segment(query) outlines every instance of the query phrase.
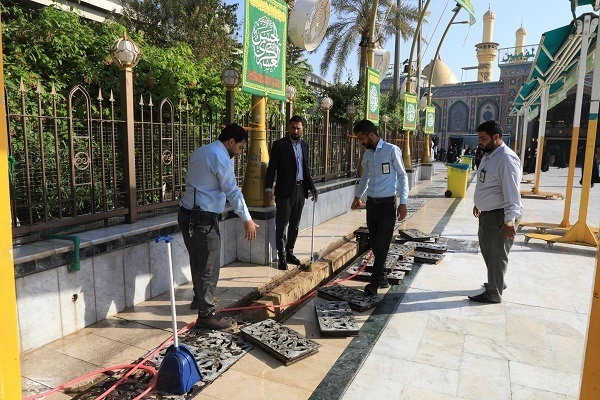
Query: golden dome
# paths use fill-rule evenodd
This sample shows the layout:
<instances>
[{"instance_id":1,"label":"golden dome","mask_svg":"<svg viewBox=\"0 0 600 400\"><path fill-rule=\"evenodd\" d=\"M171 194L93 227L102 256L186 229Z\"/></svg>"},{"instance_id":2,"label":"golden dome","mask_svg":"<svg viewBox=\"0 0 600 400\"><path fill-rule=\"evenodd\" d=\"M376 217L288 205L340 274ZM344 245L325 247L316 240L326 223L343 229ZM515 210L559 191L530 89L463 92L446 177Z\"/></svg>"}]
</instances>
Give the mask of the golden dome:
<instances>
[{"instance_id":1,"label":"golden dome","mask_svg":"<svg viewBox=\"0 0 600 400\"><path fill-rule=\"evenodd\" d=\"M458 83L458 79L447 65L440 59L438 59L435 65L435 70L431 80L432 86L439 86L449 84L454 84ZM422 74L429 78L429 77L433 62L433 59L423 70Z\"/></svg>"},{"instance_id":2,"label":"golden dome","mask_svg":"<svg viewBox=\"0 0 600 400\"><path fill-rule=\"evenodd\" d=\"M515 34L518 35L526 35L527 33L527 32L523 26L521 24L521 27L517 30Z\"/></svg>"},{"instance_id":3,"label":"golden dome","mask_svg":"<svg viewBox=\"0 0 600 400\"><path fill-rule=\"evenodd\" d=\"M491 9L487 9L489 10L483 15L483 19L485 20L490 19L495 19L495 15L492 11Z\"/></svg>"}]
</instances>

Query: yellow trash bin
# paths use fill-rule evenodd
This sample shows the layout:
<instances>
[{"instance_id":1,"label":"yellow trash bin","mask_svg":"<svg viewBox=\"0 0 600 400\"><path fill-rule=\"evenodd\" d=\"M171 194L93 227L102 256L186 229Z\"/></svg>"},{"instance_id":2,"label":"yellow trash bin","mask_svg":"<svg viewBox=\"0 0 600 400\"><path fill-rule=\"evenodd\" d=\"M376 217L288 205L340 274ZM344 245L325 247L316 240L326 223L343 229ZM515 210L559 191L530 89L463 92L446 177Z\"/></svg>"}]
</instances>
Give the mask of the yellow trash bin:
<instances>
[{"instance_id":1,"label":"yellow trash bin","mask_svg":"<svg viewBox=\"0 0 600 400\"><path fill-rule=\"evenodd\" d=\"M466 194L467 184L469 175L471 168L469 164L459 163L446 163L448 175L448 189L445 193L446 197L460 198L464 198Z\"/></svg>"},{"instance_id":2,"label":"yellow trash bin","mask_svg":"<svg viewBox=\"0 0 600 400\"><path fill-rule=\"evenodd\" d=\"M464 164L468 164L471 168L473 167L474 157L475 156L469 155L465 155L461 156L461 163Z\"/></svg>"}]
</instances>

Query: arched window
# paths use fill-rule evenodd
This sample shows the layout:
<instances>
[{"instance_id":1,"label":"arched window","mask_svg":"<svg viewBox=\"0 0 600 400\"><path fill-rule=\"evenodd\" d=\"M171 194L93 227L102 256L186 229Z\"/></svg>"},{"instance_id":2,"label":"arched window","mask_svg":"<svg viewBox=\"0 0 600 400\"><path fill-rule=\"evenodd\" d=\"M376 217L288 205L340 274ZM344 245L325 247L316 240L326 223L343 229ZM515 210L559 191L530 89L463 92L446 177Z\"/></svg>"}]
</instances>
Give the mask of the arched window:
<instances>
[{"instance_id":1,"label":"arched window","mask_svg":"<svg viewBox=\"0 0 600 400\"><path fill-rule=\"evenodd\" d=\"M469 110L467 104L461 101L458 101L452 105L449 110L448 127L448 132L467 132L468 130Z\"/></svg>"},{"instance_id":2,"label":"arched window","mask_svg":"<svg viewBox=\"0 0 600 400\"><path fill-rule=\"evenodd\" d=\"M490 100L486 100L480 104L478 108L477 119L477 125L490 120L498 120L499 115L498 114L498 106L494 101Z\"/></svg>"}]
</instances>

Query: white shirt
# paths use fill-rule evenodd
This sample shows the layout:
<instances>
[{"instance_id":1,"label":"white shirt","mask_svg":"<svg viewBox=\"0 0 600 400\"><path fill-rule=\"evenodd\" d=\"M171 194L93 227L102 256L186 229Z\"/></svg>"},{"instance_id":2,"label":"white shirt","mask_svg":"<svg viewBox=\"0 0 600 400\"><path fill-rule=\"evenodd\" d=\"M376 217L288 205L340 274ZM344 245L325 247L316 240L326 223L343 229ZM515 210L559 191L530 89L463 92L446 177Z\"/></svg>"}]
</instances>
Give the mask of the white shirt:
<instances>
[{"instance_id":1,"label":"white shirt","mask_svg":"<svg viewBox=\"0 0 600 400\"><path fill-rule=\"evenodd\" d=\"M401 152L398 146L386 142L380 139L375 149L367 149L363 155L362 164L363 170L363 174L357 187L355 197L362 197L366 191L367 195L371 197L378 198L389 197L393 196L400 197L400 204L407 204L409 188L407 175L403 165L402 156Z\"/></svg>"},{"instance_id":2,"label":"white shirt","mask_svg":"<svg viewBox=\"0 0 600 400\"><path fill-rule=\"evenodd\" d=\"M249 221L251 217L240 189L237 184L232 161L227 150L222 142L218 140L212 143L200 147L191 154L189 161L189 166L186 176L186 191L180 201L180 205L189 210L199 206L200 210L216 213L223 213L227 199L233 207L234 211L244 222Z\"/></svg>"},{"instance_id":3,"label":"white shirt","mask_svg":"<svg viewBox=\"0 0 600 400\"><path fill-rule=\"evenodd\" d=\"M477 182L474 197L474 203L479 211L490 211L498 209L504 209L504 218L505 222L514 221L521 215L521 198L520 193L521 171L520 159L510 148L503 143L492 152L483 156L481 163L477 172Z\"/></svg>"}]
</instances>

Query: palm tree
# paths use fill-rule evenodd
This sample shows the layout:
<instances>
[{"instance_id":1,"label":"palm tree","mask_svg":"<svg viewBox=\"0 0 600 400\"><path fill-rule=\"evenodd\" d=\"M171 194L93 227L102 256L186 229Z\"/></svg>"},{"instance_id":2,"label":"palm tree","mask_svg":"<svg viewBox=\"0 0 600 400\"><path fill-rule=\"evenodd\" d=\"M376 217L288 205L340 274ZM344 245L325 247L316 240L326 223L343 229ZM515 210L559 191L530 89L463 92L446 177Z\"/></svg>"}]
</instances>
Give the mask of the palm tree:
<instances>
[{"instance_id":1,"label":"palm tree","mask_svg":"<svg viewBox=\"0 0 600 400\"><path fill-rule=\"evenodd\" d=\"M325 37L327 44L324 56L320 64L320 70L322 74L326 74L331 66L335 63L334 81L339 82L350 52L354 50L358 51L359 58L360 78L364 76L366 68L366 47L358 44L364 44L369 34L370 17L373 4L371 0L332 0L332 6L338 19L328 27ZM418 9L410 5L402 4L398 7L395 0L380 0L378 9L376 33L374 40L376 45L383 46L387 40L398 32L405 41L411 38L415 30L414 26L418 18Z\"/></svg>"}]
</instances>

